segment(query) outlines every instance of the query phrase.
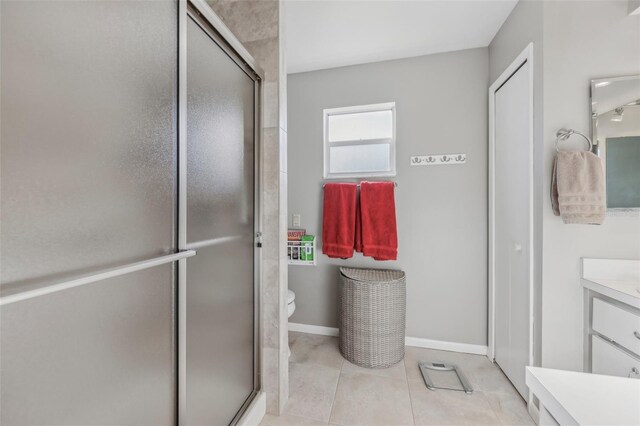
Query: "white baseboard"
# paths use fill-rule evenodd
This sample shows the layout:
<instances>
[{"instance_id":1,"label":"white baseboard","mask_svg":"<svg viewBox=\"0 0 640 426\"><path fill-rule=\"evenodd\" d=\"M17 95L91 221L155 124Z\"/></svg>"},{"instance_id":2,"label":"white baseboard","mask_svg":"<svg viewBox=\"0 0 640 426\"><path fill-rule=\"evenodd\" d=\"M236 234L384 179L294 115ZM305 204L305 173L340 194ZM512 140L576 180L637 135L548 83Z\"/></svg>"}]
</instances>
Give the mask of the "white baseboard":
<instances>
[{"instance_id":1,"label":"white baseboard","mask_svg":"<svg viewBox=\"0 0 640 426\"><path fill-rule=\"evenodd\" d=\"M411 337L407 336L404 343L408 346L432 349L481 355L487 355L487 346L453 342L443 341L421 338Z\"/></svg>"},{"instance_id":2,"label":"white baseboard","mask_svg":"<svg viewBox=\"0 0 640 426\"><path fill-rule=\"evenodd\" d=\"M263 419L266 413L266 393L261 390L251 403L243 415L240 419L237 424L239 426L258 426Z\"/></svg>"},{"instance_id":3,"label":"white baseboard","mask_svg":"<svg viewBox=\"0 0 640 426\"><path fill-rule=\"evenodd\" d=\"M466 353L481 355L487 355L487 346L443 341L428 339L412 337L407 336L404 343L408 346L432 349ZM339 332L338 328L311 325L289 322L289 331L293 331L314 334L332 336L338 336Z\"/></svg>"},{"instance_id":4,"label":"white baseboard","mask_svg":"<svg viewBox=\"0 0 640 426\"><path fill-rule=\"evenodd\" d=\"M338 336L339 332L338 328L311 325L288 322L289 331L308 333L320 335L333 336Z\"/></svg>"}]
</instances>

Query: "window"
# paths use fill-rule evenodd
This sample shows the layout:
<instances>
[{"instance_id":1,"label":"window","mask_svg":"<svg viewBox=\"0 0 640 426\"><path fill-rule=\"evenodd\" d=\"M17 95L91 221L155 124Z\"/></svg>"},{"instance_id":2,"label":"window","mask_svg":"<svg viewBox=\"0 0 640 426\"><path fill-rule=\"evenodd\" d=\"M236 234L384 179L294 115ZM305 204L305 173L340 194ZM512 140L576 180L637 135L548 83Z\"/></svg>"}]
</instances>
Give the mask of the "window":
<instances>
[{"instance_id":1,"label":"window","mask_svg":"<svg viewBox=\"0 0 640 426\"><path fill-rule=\"evenodd\" d=\"M323 110L324 120L324 178L374 177L381 176L396 176L395 151L395 102L380 104L329 109Z\"/></svg>"}]
</instances>

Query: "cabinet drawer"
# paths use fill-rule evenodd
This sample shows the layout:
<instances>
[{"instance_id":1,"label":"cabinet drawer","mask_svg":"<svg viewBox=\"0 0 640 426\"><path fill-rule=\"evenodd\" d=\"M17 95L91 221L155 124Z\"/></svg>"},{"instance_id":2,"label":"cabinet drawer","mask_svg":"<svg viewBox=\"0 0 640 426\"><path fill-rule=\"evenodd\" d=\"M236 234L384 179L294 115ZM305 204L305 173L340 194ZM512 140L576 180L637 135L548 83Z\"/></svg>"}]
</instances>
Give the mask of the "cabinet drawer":
<instances>
[{"instance_id":1,"label":"cabinet drawer","mask_svg":"<svg viewBox=\"0 0 640 426\"><path fill-rule=\"evenodd\" d=\"M593 298L593 310L592 329L603 335L636 354L640 356L640 316L631 312L597 298Z\"/></svg>"},{"instance_id":2,"label":"cabinet drawer","mask_svg":"<svg viewBox=\"0 0 640 426\"><path fill-rule=\"evenodd\" d=\"M640 372L640 360L633 357L598 336L592 335L592 373L599 374L626 377L640 377L633 369Z\"/></svg>"}]
</instances>

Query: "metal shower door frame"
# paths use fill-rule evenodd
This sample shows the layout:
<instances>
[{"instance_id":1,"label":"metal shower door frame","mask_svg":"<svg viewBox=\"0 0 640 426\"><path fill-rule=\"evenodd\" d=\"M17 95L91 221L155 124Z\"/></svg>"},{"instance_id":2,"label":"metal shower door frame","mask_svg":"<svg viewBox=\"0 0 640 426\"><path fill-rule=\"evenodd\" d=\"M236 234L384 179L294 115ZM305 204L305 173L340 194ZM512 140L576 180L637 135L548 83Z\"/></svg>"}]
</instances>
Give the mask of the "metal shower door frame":
<instances>
[{"instance_id":1,"label":"metal shower door frame","mask_svg":"<svg viewBox=\"0 0 640 426\"><path fill-rule=\"evenodd\" d=\"M187 69L187 23L191 16L198 24L204 24L208 27L203 29L236 63L254 82L254 229L255 233L254 256L254 388L230 424L236 424L261 390L261 357L260 316L261 262L260 239L262 227L261 213L262 209L261 182L260 176L262 159L261 140L261 109L264 74L252 56L235 36L204 0L178 0L178 190L178 219L177 240L180 251L187 246ZM180 259L178 263L177 301L178 321L177 333L178 347L177 361L178 389L177 425L186 425L186 291L187 259Z\"/></svg>"}]
</instances>

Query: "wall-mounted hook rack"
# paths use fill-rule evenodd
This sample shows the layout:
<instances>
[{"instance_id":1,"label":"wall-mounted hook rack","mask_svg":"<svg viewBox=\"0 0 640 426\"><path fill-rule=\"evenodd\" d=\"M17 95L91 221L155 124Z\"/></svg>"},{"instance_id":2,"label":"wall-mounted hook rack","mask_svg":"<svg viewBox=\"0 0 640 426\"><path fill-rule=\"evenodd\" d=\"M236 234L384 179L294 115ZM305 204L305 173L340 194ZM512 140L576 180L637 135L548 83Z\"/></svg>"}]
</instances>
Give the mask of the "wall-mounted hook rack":
<instances>
[{"instance_id":1,"label":"wall-mounted hook rack","mask_svg":"<svg viewBox=\"0 0 640 426\"><path fill-rule=\"evenodd\" d=\"M458 153L454 154L429 155L411 156L410 159L410 166L420 166L443 165L451 165L462 164L466 163L466 154L462 153Z\"/></svg>"}]
</instances>

